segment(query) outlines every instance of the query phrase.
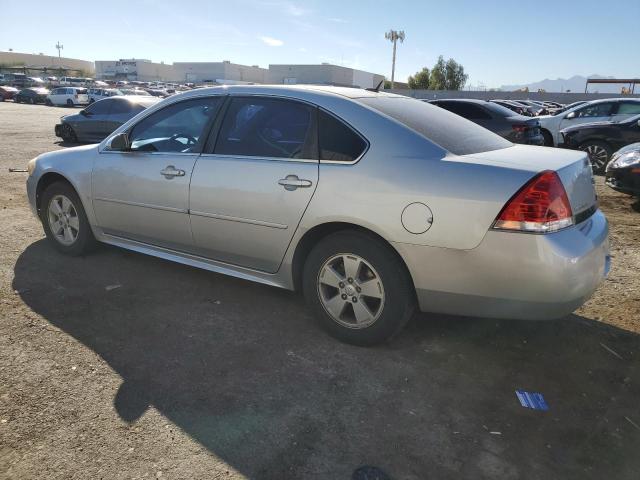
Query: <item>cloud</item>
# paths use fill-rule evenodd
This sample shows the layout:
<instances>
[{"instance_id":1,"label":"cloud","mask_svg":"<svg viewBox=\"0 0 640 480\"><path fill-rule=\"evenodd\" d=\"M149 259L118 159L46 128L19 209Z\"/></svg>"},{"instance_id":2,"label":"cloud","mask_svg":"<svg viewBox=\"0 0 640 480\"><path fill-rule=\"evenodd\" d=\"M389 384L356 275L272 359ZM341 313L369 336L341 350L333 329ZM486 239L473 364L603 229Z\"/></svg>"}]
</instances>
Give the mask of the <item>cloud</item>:
<instances>
[{"instance_id":1,"label":"cloud","mask_svg":"<svg viewBox=\"0 0 640 480\"><path fill-rule=\"evenodd\" d=\"M269 46L274 47L278 47L284 45L284 41L267 36L262 36L258 38L264 43Z\"/></svg>"},{"instance_id":2,"label":"cloud","mask_svg":"<svg viewBox=\"0 0 640 480\"><path fill-rule=\"evenodd\" d=\"M274 7L280 10L284 14L291 17L300 17L305 16L311 13L311 10L289 1L269 1L261 3L265 6L270 7Z\"/></svg>"},{"instance_id":3,"label":"cloud","mask_svg":"<svg viewBox=\"0 0 640 480\"><path fill-rule=\"evenodd\" d=\"M328 18L329 21L336 23L349 23L348 20L342 18L334 17L332 18Z\"/></svg>"}]
</instances>

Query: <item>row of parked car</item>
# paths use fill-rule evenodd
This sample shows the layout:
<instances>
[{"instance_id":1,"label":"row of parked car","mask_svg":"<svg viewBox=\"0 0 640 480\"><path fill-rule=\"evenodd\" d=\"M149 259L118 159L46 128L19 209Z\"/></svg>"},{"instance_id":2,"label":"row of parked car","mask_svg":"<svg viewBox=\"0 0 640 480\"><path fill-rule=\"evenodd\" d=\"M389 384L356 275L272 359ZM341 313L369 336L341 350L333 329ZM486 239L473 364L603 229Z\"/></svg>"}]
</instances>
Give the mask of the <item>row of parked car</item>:
<instances>
[{"instance_id":1,"label":"row of parked car","mask_svg":"<svg viewBox=\"0 0 640 480\"><path fill-rule=\"evenodd\" d=\"M61 87L50 90L45 88L33 87L20 90L14 87L2 86L0 89L0 101L11 100L17 103L32 103L30 104L42 103L51 106L81 106L88 105L96 101L115 96L127 95L142 96L153 96L163 98L169 95L163 92L157 93L137 88L110 89L98 88Z\"/></svg>"},{"instance_id":2,"label":"row of parked car","mask_svg":"<svg viewBox=\"0 0 640 480\"><path fill-rule=\"evenodd\" d=\"M438 99L430 102L470 120L494 132L515 143L561 147L583 150L588 153L595 173L603 173L614 152L627 145L640 141L640 98L612 98L572 104L553 114L534 117L524 116L499 104L498 102L469 99Z\"/></svg>"}]
</instances>

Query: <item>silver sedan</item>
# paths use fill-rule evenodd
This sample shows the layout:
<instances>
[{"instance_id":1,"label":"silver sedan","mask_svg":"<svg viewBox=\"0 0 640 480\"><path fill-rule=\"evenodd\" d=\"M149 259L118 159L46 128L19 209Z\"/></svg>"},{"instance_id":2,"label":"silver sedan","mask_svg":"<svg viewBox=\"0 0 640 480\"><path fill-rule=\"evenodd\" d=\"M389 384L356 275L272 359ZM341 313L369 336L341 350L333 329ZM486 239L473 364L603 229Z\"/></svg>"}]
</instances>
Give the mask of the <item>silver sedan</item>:
<instances>
[{"instance_id":1,"label":"silver sedan","mask_svg":"<svg viewBox=\"0 0 640 480\"><path fill-rule=\"evenodd\" d=\"M338 339L368 346L389 339L405 325L416 309L449 314L520 319L552 319L568 315L591 295L609 271L608 224L597 205L589 162L586 153L516 145L446 110L406 97L364 90L332 87L236 86L195 90L170 97L137 115L99 144L46 153L29 162L28 198L52 245L62 253L80 255L102 242L186 264L282 288L301 290L322 325Z\"/></svg>"}]
</instances>

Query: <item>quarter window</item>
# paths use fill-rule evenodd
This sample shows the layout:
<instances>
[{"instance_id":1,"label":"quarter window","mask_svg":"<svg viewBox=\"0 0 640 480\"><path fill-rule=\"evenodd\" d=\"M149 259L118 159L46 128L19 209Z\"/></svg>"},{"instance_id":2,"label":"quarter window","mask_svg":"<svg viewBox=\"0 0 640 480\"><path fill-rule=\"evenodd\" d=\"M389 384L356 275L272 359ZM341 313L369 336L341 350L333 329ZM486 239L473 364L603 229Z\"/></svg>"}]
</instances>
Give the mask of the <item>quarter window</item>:
<instances>
[{"instance_id":1,"label":"quarter window","mask_svg":"<svg viewBox=\"0 0 640 480\"><path fill-rule=\"evenodd\" d=\"M287 158L316 158L312 151L313 137L313 109L305 104L288 100L252 97L250 98L233 98L230 104L221 127L214 153L228 155Z\"/></svg>"},{"instance_id":2,"label":"quarter window","mask_svg":"<svg viewBox=\"0 0 640 480\"><path fill-rule=\"evenodd\" d=\"M156 152L172 152L191 153L200 151L200 146L203 141L207 125L215 117L221 102L220 96L188 100L170 105L150 115L134 126L129 135L132 150Z\"/></svg>"},{"instance_id":3,"label":"quarter window","mask_svg":"<svg viewBox=\"0 0 640 480\"><path fill-rule=\"evenodd\" d=\"M325 160L344 162L350 162L355 160L362 155L367 145L363 138L361 137L341 121L324 111L320 111L319 116L319 137L320 159Z\"/></svg>"}]
</instances>

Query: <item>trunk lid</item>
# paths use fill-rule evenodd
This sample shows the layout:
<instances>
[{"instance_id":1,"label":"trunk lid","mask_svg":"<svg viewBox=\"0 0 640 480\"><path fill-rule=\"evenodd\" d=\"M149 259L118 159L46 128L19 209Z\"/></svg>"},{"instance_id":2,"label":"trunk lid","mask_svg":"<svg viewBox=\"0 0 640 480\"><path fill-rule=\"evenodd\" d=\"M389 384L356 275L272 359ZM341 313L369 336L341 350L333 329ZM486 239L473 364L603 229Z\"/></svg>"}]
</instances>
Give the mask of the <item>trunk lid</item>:
<instances>
[{"instance_id":1,"label":"trunk lid","mask_svg":"<svg viewBox=\"0 0 640 480\"><path fill-rule=\"evenodd\" d=\"M585 152L553 148L521 145L514 145L513 147L459 157L463 162L499 166L515 170L530 172L531 177L544 170L552 170L557 172L563 184L570 202L573 215L577 223L591 215L597 206L597 200L591 167L588 156Z\"/></svg>"}]
</instances>

